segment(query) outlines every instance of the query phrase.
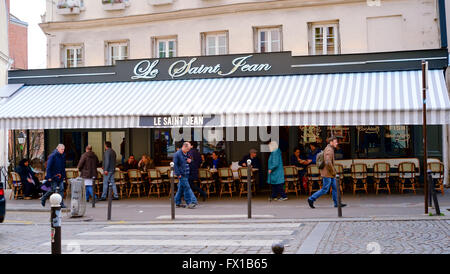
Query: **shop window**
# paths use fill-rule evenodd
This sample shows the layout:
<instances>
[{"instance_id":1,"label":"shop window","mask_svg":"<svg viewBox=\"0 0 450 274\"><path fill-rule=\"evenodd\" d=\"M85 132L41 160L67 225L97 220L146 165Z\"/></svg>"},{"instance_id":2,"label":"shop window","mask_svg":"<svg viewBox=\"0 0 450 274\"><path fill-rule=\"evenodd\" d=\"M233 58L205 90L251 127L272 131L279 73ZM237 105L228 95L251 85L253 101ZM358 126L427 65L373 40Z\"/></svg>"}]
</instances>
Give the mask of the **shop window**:
<instances>
[{"instance_id":1,"label":"shop window","mask_svg":"<svg viewBox=\"0 0 450 274\"><path fill-rule=\"evenodd\" d=\"M368 158L380 156L380 153L382 153L381 145L382 141L381 126L357 126L357 154L360 159L366 157Z\"/></svg>"},{"instance_id":2,"label":"shop window","mask_svg":"<svg viewBox=\"0 0 450 274\"><path fill-rule=\"evenodd\" d=\"M44 168L45 157L44 152L44 130L14 130L9 132L8 153L9 162L13 165L18 165L21 159L28 158L31 160L31 166L37 171L42 171ZM14 164L14 160L16 161Z\"/></svg>"},{"instance_id":3,"label":"shop window","mask_svg":"<svg viewBox=\"0 0 450 274\"><path fill-rule=\"evenodd\" d=\"M411 148L411 135L409 126L384 126L385 132L385 149L387 154L396 155L406 155L410 152Z\"/></svg>"},{"instance_id":4,"label":"shop window","mask_svg":"<svg viewBox=\"0 0 450 274\"><path fill-rule=\"evenodd\" d=\"M331 126L327 127L327 138L333 136L337 137L339 140L338 148L336 149L335 156L336 159L347 159L351 158L351 150L350 131L350 127L334 126Z\"/></svg>"},{"instance_id":5,"label":"shop window","mask_svg":"<svg viewBox=\"0 0 450 274\"><path fill-rule=\"evenodd\" d=\"M304 145L311 143L322 143L321 132L322 131L320 127L316 126L301 126L299 127L300 131L300 138L301 138L300 142Z\"/></svg>"},{"instance_id":6,"label":"shop window","mask_svg":"<svg viewBox=\"0 0 450 274\"><path fill-rule=\"evenodd\" d=\"M174 153L176 152L175 143L171 135L171 130L169 129L155 129L154 132L154 154L155 162L158 164L162 164L166 162L170 162L168 158L172 158Z\"/></svg>"},{"instance_id":7,"label":"shop window","mask_svg":"<svg viewBox=\"0 0 450 274\"><path fill-rule=\"evenodd\" d=\"M105 141L107 141L111 142L112 146L112 148L116 153L116 159L118 164L121 160L120 147L120 145L125 137L125 132L123 131L114 131L112 132L106 132L106 136Z\"/></svg>"}]
</instances>

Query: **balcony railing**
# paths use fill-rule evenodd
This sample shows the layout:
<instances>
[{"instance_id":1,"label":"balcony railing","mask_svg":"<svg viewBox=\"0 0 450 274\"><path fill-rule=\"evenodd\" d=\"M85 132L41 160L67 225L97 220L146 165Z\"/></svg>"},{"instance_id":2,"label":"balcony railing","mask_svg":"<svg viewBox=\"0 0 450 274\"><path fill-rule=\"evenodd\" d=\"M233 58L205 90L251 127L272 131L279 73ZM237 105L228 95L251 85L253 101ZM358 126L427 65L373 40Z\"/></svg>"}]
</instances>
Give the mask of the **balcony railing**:
<instances>
[{"instance_id":1,"label":"balcony railing","mask_svg":"<svg viewBox=\"0 0 450 274\"><path fill-rule=\"evenodd\" d=\"M122 10L129 6L129 1L127 0L102 0L103 8L105 10Z\"/></svg>"},{"instance_id":2,"label":"balcony railing","mask_svg":"<svg viewBox=\"0 0 450 274\"><path fill-rule=\"evenodd\" d=\"M175 1L173 0L148 0L148 4L153 5L160 5L171 4Z\"/></svg>"},{"instance_id":3,"label":"balcony railing","mask_svg":"<svg viewBox=\"0 0 450 274\"><path fill-rule=\"evenodd\" d=\"M72 14L79 14L81 10L85 9L84 8L84 4L82 0L59 0L57 6L57 11L56 9L57 14L63 14L61 15Z\"/></svg>"}]
</instances>

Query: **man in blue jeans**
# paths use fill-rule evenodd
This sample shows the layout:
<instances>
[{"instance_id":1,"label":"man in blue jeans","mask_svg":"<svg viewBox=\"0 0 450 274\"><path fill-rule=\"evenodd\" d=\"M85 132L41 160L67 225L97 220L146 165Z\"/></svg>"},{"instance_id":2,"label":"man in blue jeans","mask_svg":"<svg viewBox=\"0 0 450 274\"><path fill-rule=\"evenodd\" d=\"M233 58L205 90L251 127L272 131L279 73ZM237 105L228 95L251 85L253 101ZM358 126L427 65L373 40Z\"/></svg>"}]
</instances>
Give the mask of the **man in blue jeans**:
<instances>
[{"instance_id":1,"label":"man in blue jeans","mask_svg":"<svg viewBox=\"0 0 450 274\"><path fill-rule=\"evenodd\" d=\"M338 141L336 137L333 136L327 139L328 144L324 151L324 161L325 165L320 171L321 175L323 179L323 185L321 189L313 194L312 196L308 198L308 203L311 208L315 208L314 203L319 197L329 192L330 185L332 189L332 196L334 203L334 207L338 206L336 186L336 171L334 167L334 151L338 145ZM341 208L347 205L342 203L341 203Z\"/></svg>"},{"instance_id":2,"label":"man in blue jeans","mask_svg":"<svg viewBox=\"0 0 450 274\"><path fill-rule=\"evenodd\" d=\"M198 203L196 198L191 189L189 183L189 163L193 160L188 157L188 153L191 148L190 143L185 142L180 150L175 153L173 157L174 167L174 172L175 176L179 178L178 190L175 196L175 203L177 207L187 207L181 204L181 199L183 195L185 200L188 207L192 209L196 207Z\"/></svg>"},{"instance_id":3,"label":"man in blue jeans","mask_svg":"<svg viewBox=\"0 0 450 274\"><path fill-rule=\"evenodd\" d=\"M65 147L63 144L59 144L57 147L48 158L46 172L46 178L51 184L51 190L47 191L41 198L41 206L45 207L46 200L54 193L60 194L62 199L64 195L64 181L66 177L65 166L66 166L65 155L64 156ZM61 208L67 208L64 204L63 199L61 202Z\"/></svg>"}]
</instances>

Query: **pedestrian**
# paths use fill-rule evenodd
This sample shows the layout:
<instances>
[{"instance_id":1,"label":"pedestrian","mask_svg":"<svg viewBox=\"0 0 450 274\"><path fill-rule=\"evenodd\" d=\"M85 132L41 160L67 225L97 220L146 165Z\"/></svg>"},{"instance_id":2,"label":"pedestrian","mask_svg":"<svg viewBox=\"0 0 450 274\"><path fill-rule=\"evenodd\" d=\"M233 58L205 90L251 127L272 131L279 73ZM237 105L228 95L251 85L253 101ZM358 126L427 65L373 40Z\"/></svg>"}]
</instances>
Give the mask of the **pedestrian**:
<instances>
[{"instance_id":1,"label":"pedestrian","mask_svg":"<svg viewBox=\"0 0 450 274\"><path fill-rule=\"evenodd\" d=\"M98 199L94 195L92 186L93 184L93 180L97 175L97 168L99 161L97 156L92 150L92 146L88 145L85 150L85 153L81 155L80 161L77 167L79 171L80 169L81 178L83 178L86 190L86 201L89 202L89 197L92 197L92 199Z\"/></svg>"},{"instance_id":2,"label":"pedestrian","mask_svg":"<svg viewBox=\"0 0 450 274\"><path fill-rule=\"evenodd\" d=\"M179 179L178 188L177 192L175 196L175 202L177 207L186 207L186 205L181 204L181 199L183 196L189 208L193 209L198 205L197 200L191 189L189 185L189 175L190 171L189 168L189 164L192 160L188 157L188 153L190 149L190 145L188 142L184 142L182 148L175 153L173 157L174 167L174 173Z\"/></svg>"},{"instance_id":3,"label":"pedestrian","mask_svg":"<svg viewBox=\"0 0 450 274\"><path fill-rule=\"evenodd\" d=\"M112 145L111 142L107 141L105 143L105 150L103 160L103 168L104 172L103 181L103 190L102 195L100 201L104 201L106 200L106 196L108 192L109 186L108 184L111 183L113 191L113 199L115 200L119 200L118 196L117 189L114 179L115 172L116 158L116 152L112 149Z\"/></svg>"},{"instance_id":4,"label":"pedestrian","mask_svg":"<svg viewBox=\"0 0 450 274\"><path fill-rule=\"evenodd\" d=\"M51 183L51 189L44 194L41 198L41 204L44 208L46 201L50 196L52 194L58 192L61 196L61 208L66 208L63 201L64 195L64 181L66 178L66 174L65 169L66 165L66 161L64 153L65 147L63 144L59 144L57 147L48 158L46 171L46 175L45 179Z\"/></svg>"},{"instance_id":5,"label":"pedestrian","mask_svg":"<svg viewBox=\"0 0 450 274\"><path fill-rule=\"evenodd\" d=\"M191 190L200 193L203 199L203 201L206 201L207 197L207 196L206 192L201 189L196 183L199 179L199 170L201 163L201 155L197 148L199 144L195 141L191 141L193 142L190 142L191 147L188 153L188 157L192 160L189 164L189 171L190 169L189 178L189 184L191 188Z\"/></svg>"},{"instance_id":6,"label":"pedestrian","mask_svg":"<svg viewBox=\"0 0 450 274\"><path fill-rule=\"evenodd\" d=\"M29 200L33 198L37 198L40 192L40 184L39 180L35 175L35 173L31 168L29 164L31 162L27 159L22 159L19 164L19 165L15 170L19 175L21 179L21 182L23 189L24 200Z\"/></svg>"},{"instance_id":7,"label":"pedestrian","mask_svg":"<svg viewBox=\"0 0 450 274\"><path fill-rule=\"evenodd\" d=\"M268 182L272 187L272 193L271 198L274 200L284 201L288 199L286 194L284 190L284 171L282 159L282 155L281 151L278 146L278 145L275 141L269 142L269 148L271 152L268 162ZM279 194L281 197L278 199Z\"/></svg>"},{"instance_id":8,"label":"pedestrian","mask_svg":"<svg viewBox=\"0 0 450 274\"><path fill-rule=\"evenodd\" d=\"M338 144L338 141L336 137L332 136L327 139L327 146L323 152L323 161L324 165L320 170L321 177L323 178L323 185L321 189L313 194L308 199L308 203L311 208L315 208L314 203L319 197L327 193L328 193L330 186L332 189L332 198L334 202L334 207L338 206L336 186L336 171L334 165L334 152ZM341 208L347 205L342 203L341 203Z\"/></svg>"}]
</instances>

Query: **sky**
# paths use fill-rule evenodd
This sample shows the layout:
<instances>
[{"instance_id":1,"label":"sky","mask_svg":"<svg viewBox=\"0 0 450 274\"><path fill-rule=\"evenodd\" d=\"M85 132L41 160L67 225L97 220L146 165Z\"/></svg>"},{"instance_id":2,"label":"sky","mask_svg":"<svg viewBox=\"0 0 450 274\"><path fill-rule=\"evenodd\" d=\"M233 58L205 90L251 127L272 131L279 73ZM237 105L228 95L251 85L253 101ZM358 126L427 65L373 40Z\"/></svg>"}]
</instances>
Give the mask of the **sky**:
<instances>
[{"instance_id":1,"label":"sky","mask_svg":"<svg viewBox=\"0 0 450 274\"><path fill-rule=\"evenodd\" d=\"M46 1L52 1L50 0L10 0L10 13L12 14L21 20L28 23L28 69L33 69L46 68L46 54L47 50L46 43L46 39L45 35L38 25L41 21L41 15L45 13L45 6Z\"/></svg>"}]
</instances>

